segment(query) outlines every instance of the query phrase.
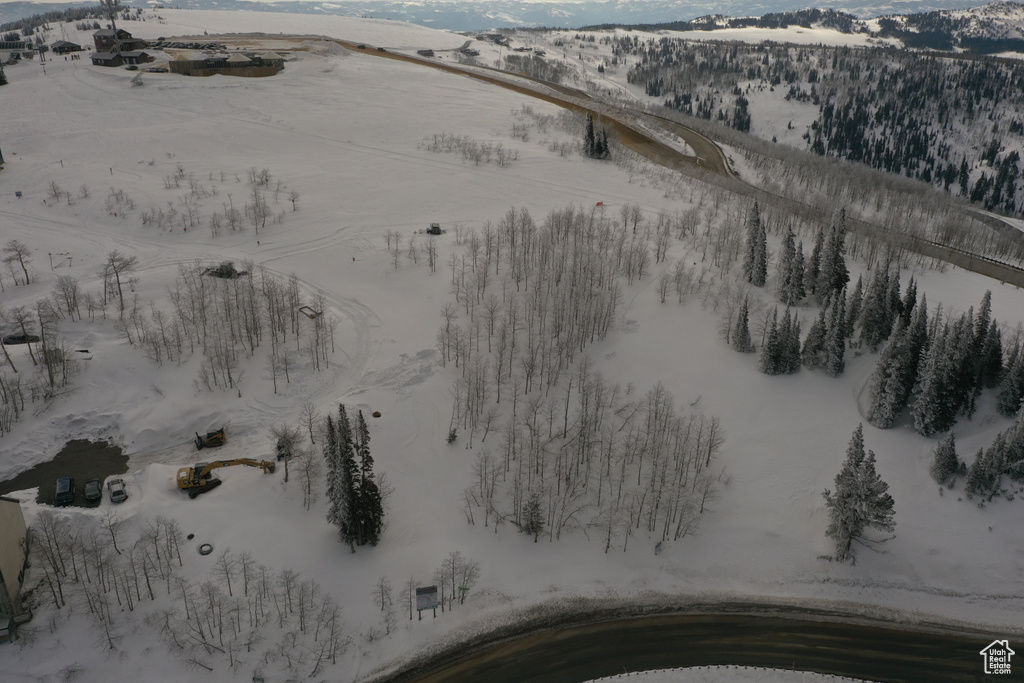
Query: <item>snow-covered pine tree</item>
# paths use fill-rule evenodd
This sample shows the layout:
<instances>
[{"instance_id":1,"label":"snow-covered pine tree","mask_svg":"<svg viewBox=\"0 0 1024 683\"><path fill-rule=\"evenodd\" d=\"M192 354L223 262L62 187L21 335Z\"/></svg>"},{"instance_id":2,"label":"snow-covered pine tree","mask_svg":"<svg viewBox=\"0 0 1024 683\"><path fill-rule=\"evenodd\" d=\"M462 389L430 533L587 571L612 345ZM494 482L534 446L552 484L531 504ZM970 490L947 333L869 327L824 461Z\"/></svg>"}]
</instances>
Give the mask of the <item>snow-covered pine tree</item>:
<instances>
[{"instance_id":1,"label":"snow-covered pine tree","mask_svg":"<svg viewBox=\"0 0 1024 683\"><path fill-rule=\"evenodd\" d=\"M871 350L876 351L881 342L885 340L891 331L891 326L887 326L888 312L887 286L888 274L879 268L875 272L863 300L859 318L860 333L859 338L861 344Z\"/></svg>"},{"instance_id":2,"label":"snow-covered pine tree","mask_svg":"<svg viewBox=\"0 0 1024 683\"><path fill-rule=\"evenodd\" d=\"M825 344L825 371L830 376L835 377L843 373L845 366L846 335L845 330L845 305L846 293L844 289L837 292L833 298L827 321Z\"/></svg>"},{"instance_id":3,"label":"snow-covered pine tree","mask_svg":"<svg viewBox=\"0 0 1024 683\"><path fill-rule=\"evenodd\" d=\"M815 293L818 298L819 302L824 302L825 298L833 292L837 293L846 288L849 281L849 274L845 261L845 210L840 210L828 232L826 241L820 255L820 260Z\"/></svg>"},{"instance_id":4,"label":"snow-covered pine tree","mask_svg":"<svg viewBox=\"0 0 1024 683\"><path fill-rule=\"evenodd\" d=\"M779 333L779 374L791 374L797 372L800 368L801 363L800 348L800 330L799 319L787 307Z\"/></svg>"},{"instance_id":5,"label":"snow-covered pine tree","mask_svg":"<svg viewBox=\"0 0 1024 683\"><path fill-rule=\"evenodd\" d=\"M520 527L521 532L533 536L535 544L544 528L545 519L541 504L540 494L537 491L531 492L524 505L522 513L522 523Z\"/></svg>"},{"instance_id":6,"label":"snow-covered pine tree","mask_svg":"<svg viewBox=\"0 0 1024 683\"><path fill-rule=\"evenodd\" d=\"M344 501L341 482L340 450L337 441L337 432L333 418L329 414L325 421L325 437L322 449L326 464L327 473L326 475L327 519L329 523L340 527L344 514Z\"/></svg>"},{"instance_id":7,"label":"snow-covered pine tree","mask_svg":"<svg viewBox=\"0 0 1024 683\"><path fill-rule=\"evenodd\" d=\"M588 157L593 157L595 149L596 141L594 130L594 123L592 114L588 113L586 116L586 121L584 139L584 154Z\"/></svg>"},{"instance_id":8,"label":"snow-covered pine tree","mask_svg":"<svg viewBox=\"0 0 1024 683\"><path fill-rule=\"evenodd\" d=\"M907 285L901 304L901 315L905 326L910 327L910 323L917 304L917 285L915 280L912 276Z\"/></svg>"},{"instance_id":9,"label":"snow-covered pine tree","mask_svg":"<svg viewBox=\"0 0 1024 683\"><path fill-rule=\"evenodd\" d=\"M827 328L826 311L823 307L812 325L804 342L801 357L802 363L810 368L822 367L826 361L825 344Z\"/></svg>"},{"instance_id":10,"label":"snow-covered pine tree","mask_svg":"<svg viewBox=\"0 0 1024 683\"><path fill-rule=\"evenodd\" d=\"M993 319L991 322L979 355L977 370L976 388L978 392L984 388L993 388L999 385L1003 372L1002 360L1003 356L1002 337L997 321Z\"/></svg>"},{"instance_id":11,"label":"snow-covered pine tree","mask_svg":"<svg viewBox=\"0 0 1024 683\"><path fill-rule=\"evenodd\" d=\"M791 227L787 227L777 261L776 284L776 293L780 300L787 305L796 305L793 301L789 300L789 294L788 287L791 281L796 249L795 244L795 236Z\"/></svg>"},{"instance_id":12,"label":"snow-covered pine tree","mask_svg":"<svg viewBox=\"0 0 1024 683\"><path fill-rule=\"evenodd\" d=\"M1021 347L1019 338L1015 343L1008 358L1005 371L999 385L997 393L997 410L1002 414L1009 417L1015 415L1021 408L1024 395L1024 351Z\"/></svg>"},{"instance_id":13,"label":"snow-covered pine tree","mask_svg":"<svg viewBox=\"0 0 1024 683\"><path fill-rule=\"evenodd\" d=\"M748 213L745 225L746 243L743 270L747 282L759 287L764 287L767 276L767 246L765 229L760 217L758 204L756 200Z\"/></svg>"},{"instance_id":14,"label":"snow-covered pine tree","mask_svg":"<svg viewBox=\"0 0 1024 683\"><path fill-rule=\"evenodd\" d=\"M779 363L780 365L780 347L778 323L777 307L773 313L769 328L764 343L761 348L758 368L760 372L770 375L775 375L780 374Z\"/></svg>"},{"instance_id":15,"label":"snow-covered pine tree","mask_svg":"<svg viewBox=\"0 0 1024 683\"><path fill-rule=\"evenodd\" d=\"M374 462L369 450L370 435L361 409L357 416L356 449L359 456L358 517L357 525L358 545L377 545L383 526L383 505L380 491L377 485L373 469Z\"/></svg>"},{"instance_id":16,"label":"snow-covered pine tree","mask_svg":"<svg viewBox=\"0 0 1024 683\"><path fill-rule=\"evenodd\" d=\"M939 443L934 452L934 459L930 471L933 478L940 484L944 484L950 480L957 472L959 468L959 462L955 446L955 439L954 434L951 430L946 437Z\"/></svg>"},{"instance_id":17,"label":"snow-covered pine tree","mask_svg":"<svg viewBox=\"0 0 1024 683\"><path fill-rule=\"evenodd\" d=\"M825 233L823 228L819 227L817 231L813 248L805 270L805 287L808 293L818 295L817 286L820 274L822 253L824 246ZM824 295L819 297L819 301L823 300Z\"/></svg>"},{"instance_id":18,"label":"snow-covered pine tree","mask_svg":"<svg viewBox=\"0 0 1024 683\"><path fill-rule=\"evenodd\" d=\"M906 365L908 360L906 344L907 334L901 319L897 317L897 321L889 338L880 355L870 381L870 405L868 417L872 424L883 429L890 428L905 407L910 390L906 385L907 380Z\"/></svg>"},{"instance_id":19,"label":"snow-covered pine tree","mask_svg":"<svg viewBox=\"0 0 1024 683\"><path fill-rule=\"evenodd\" d=\"M848 338L852 338L853 332L856 328L863 303L864 292L863 291L863 277L858 275L858 279L853 291L847 302L846 311L846 329Z\"/></svg>"},{"instance_id":20,"label":"snow-covered pine tree","mask_svg":"<svg viewBox=\"0 0 1024 683\"><path fill-rule=\"evenodd\" d=\"M338 450L340 502L339 534L342 541L350 546L351 551L355 553L355 546L359 538L360 503L358 486L359 474L354 455L353 437L349 420L344 405L340 403L339 408L337 446Z\"/></svg>"},{"instance_id":21,"label":"snow-covered pine tree","mask_svg":"<svg viewBox=\"0 0 1024 683\"><path fill-rule=\"evenodd\" d=\"M948 327L937 333L934 338L930 339L928 351L920 361L916 387L917 397L911 410L914 420L915 430L925 437L943 430L942 404L945 400L944 385L946 372Z\"/></svg>"},{"instance_id":22,"label":"snow-covered pine tree","mask_svg":"<svg viewBox=\"0 0 1024 683\"><path fill-rule=\"evenodd\" d=\"M748 301L745 296L738 313L737 318L732 334L733 347L739 352L749 353L755 351L751 338L749 327Z\"/></svg>"},{"instance_id":23,"label":"snow-covered pine tree","mask_svg":"<svg viewBox=\"0 0 1024 683\"><path fill-rule=\"evenodd\" d=\"M829 514L829 525L825 533L835 544L834 558L838 561L855 559L852 547L853 541L865 543L864 532L869 529L891 532L895 529L894 502L888 491L888 486L877 473L874 453L869 450L865 456L862 425L858 425L848 446L846 459L835 479L834 492L827 489L823 492Z\"/></svg>"},{"instance_id":24,"label":"snow-covered pine tree","mask_svg":"<svg viewBox=\"0 0 1024 683\"><path fill-rule=\"evenodd\" d=\"M900 288L900 279L898 263L890 275L887 268L887 292L886 296L887 300L885 309L886 315L886 329L891 331L895 318L900 317L902 313L902 302Z\"/></svg>"}]
</instances>

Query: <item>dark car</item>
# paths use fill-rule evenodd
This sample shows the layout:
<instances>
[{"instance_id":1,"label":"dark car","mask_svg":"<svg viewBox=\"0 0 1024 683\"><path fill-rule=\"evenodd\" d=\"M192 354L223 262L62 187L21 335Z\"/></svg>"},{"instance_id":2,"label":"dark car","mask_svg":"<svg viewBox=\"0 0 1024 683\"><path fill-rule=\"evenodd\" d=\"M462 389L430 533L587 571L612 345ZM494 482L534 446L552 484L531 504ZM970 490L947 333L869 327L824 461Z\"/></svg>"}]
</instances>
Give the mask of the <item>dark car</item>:
<instances>
[{"instance_id":1,"label":"dark car","mask_svg":"<svg viewBox=\"0 0 1024 683\"><path fill-rule=\"evenodd\" d=\"M383 47L377 47L376 50L382 52L386 52L386 49Z\"/></svg>"},{"instance_id":2,"label":"dark car","mask_svg":"<svg viewBox=\"0 0 1024 683\"><path fill-rule=\"evenodd\" d=\"M108 496L111 502L116 503L122 502L127 499L128 495L126 491L126 486L124 480L120 478L115 478L107 481L108 492Z\"/></svg>"},{"instance_id":3,"label":"dark car","mask_svg":"<svg viewBox=\"0 0 1024 683\"><path fill-rule=\"evenodd\" d=\"M7 335L2 338L2 343L5 345L15 345L20 344L35 343L40 341L39 337L35 335L23 334L14 334L10 335Z\"/></svg>"},{"instance_id":4,"label":"dark car","mask_svg":"<svg viewBox=\"0 0 1024 683\"><path fill-rule=\"evenodd\" d=\"M358 44L357 47L359 49L366 49L366 45L364 44Z\"/></svg>"},{"instance_id":5,"label":"dark car","mask_svg":"<svg viewBox=\"0 0 1024 683\"><path fill-rule=\"evenodd\" d=\"M99 502L102 498L102 488L100 480L96 478L93 478L86 481L84 488L84 496L86 501L92 503Z\"/></svg>"},{"instance_id":6,"label":"dark car","mask_svg":"<svg viewBox=\"0 0 1024 683\"><path fill-rule=\"evenodd\" d=\"M126 66L126 70L133 71L140 69L137 65L133 64Z\"/></svg>"},{"instance_id":7,"label":"dark car","mask_svg":"<svg viewBox=\"0 0 1024 683\"><path fill-rule=\"evenodd\" d=\"M442 230L439 223L431 223L429 227L426 232L433 235L438 235L442 234Z\"/></svg>"},{"instance_id":8,"label":"dark car","mask_svg":"<svg viewBox=\"0 0 1024 683\"><path fill-rule=\"evenodd\" d=\"M74 502L75 492L75 482L73 477L69 476L64 476L57 479L56 492L54 502L55 505L60 506L68 505Z\"/></svg>"}]
</instances>

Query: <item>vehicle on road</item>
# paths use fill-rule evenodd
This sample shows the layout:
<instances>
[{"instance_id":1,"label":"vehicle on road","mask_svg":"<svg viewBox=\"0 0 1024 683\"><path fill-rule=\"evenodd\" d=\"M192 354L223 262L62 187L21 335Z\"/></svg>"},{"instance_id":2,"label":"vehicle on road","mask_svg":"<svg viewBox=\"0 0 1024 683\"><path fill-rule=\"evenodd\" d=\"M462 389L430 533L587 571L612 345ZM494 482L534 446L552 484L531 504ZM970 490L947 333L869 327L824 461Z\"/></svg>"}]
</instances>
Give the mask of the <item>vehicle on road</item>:
<instances>
[{"instance_id":1,"label":"vehicle on road","mask_svg":"<svg viewBox=\"0 0 1024 683\"><path fill-rule=\"evenodd\" d=\"M366 49L366 45L364 44L358 44L357 47L359 49Z\"/></svg>"},{"instance_id":2,"label":"vehicle on road","mask_svg":"<svg viewBox=\"0 0 1024 683\"><path fill-rule=\"evenodd\" d=\"M68 505L74 502L75 492L75 482L73 477L69 476L62 476L57 480L56 491L54 500L54 504L58 506L63 506Z\"/></svg>"},{"instance_id":3,"label":"vehicle on road","mask_svg":"<svg viewBox=\"0 0 1024 683\"><path fill-rule=\"evenodd\" d=\"M382 47L377 47L376 50L382 52L386 52L386 49Z\"/></svg>"},{"instance_id":4,"label":"vehicle on road","mask_svg":"<svg viewBox=\"0 0 1024 683\"><path fill-rule=\"evenodd\" d=\"M102 489L100 480L97 478L92 478L87 480L84 486L84 497L87 502L94 503L101 501L102 497Z\"/></svg>"},{"instance_id":5,"label":"vehicle on road","mask_svg":"<svg viewBox=\"0 0 1024 683\"><path fill-rule=\"evenodd\" d=\"M111 502L116 503L120 503L127 499L128 496L125 483L122 478L114 478L107 481L108 496Z\"/></svg>"},{"instance_id":6,"label":"vehicle on road","mask_svg":"<svg viewBox=\"0 0 1024 683\"><path fill-rule=\"evenodd\" d=\"M426 230L427 234L438 235L442 234L442 230L439 223L434 222L430 224L429 228Z\"/></svg>"}]
</instances>

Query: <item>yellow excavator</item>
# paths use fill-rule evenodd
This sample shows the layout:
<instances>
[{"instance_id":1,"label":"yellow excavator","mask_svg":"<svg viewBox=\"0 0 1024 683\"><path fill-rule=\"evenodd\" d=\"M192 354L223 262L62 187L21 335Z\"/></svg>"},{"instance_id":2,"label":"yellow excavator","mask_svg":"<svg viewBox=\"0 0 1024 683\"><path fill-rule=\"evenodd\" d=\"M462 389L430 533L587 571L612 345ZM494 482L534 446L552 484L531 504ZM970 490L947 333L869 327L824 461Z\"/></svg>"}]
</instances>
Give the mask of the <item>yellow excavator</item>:
<instances>
[{"instance_id":1,"label":"yellow excavator","mask_svg":"<svg viewBox=\"0 0 1024 683\"><path fill-rule=\"evenodd\" d=\"M266 473L273 473L277 467L273 461L264 461L244 458L216 461L208 463L198 463L193 466L179 469L177 476L177 485L179 489L187 491L190 498L194 498L201 494L211 490L220 485L222 481L211 474L213 470L226 466L243 465L260 468Z\"/></svg>"}]
</instances>

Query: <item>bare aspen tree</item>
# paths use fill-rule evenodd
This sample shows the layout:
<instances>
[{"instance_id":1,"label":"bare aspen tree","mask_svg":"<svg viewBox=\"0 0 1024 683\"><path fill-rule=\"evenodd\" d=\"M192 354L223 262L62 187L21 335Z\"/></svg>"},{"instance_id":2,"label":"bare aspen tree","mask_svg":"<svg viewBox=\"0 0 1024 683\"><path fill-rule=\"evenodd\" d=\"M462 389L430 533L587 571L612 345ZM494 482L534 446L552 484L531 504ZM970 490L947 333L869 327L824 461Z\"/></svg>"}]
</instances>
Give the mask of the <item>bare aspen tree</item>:
<instances>
[{"instance_id":1,"label":"bare aspen tree","mask_svg":"<svg viewBox=\"0 0 1024 683\"><path fill-rule=\"evenodd\" d=\"M315 445L315 429L320 422L320 413L315 403L311 400L306 399L301 406L301 420L302 424L308 431L311 443Z\"/></svg>"},{"instance_id":2,"label":"bare aspen tree","mask_svg":"<svg viewBox=\"0 0 1024 683\"><path fill-rule=\"evenodd\" d=\"M24 277L24 284L30 284L30 278L27 266L31 261L31 250L23 243L15 239L10 239L3 248L4 257L3 258L4 263L11 265L17 263L22 270ZM17 284L17 279L14 283Z\"/></svg>"},{"instance_id":3,"label":"bare aspen tree","mask_svg":"<svg viewBox=\"0 0 1024 683\"><path fill-rule=\"evenodd\" d=\"M135 270L137 266L137 257L133 256L129 257L120 253L117 249L107 254L107 260L101 273L105 282L112 276L116 284L120 308L120 317L124 317L125 304L123 294L123 285Z\"/></svg>"}]
</instances>

